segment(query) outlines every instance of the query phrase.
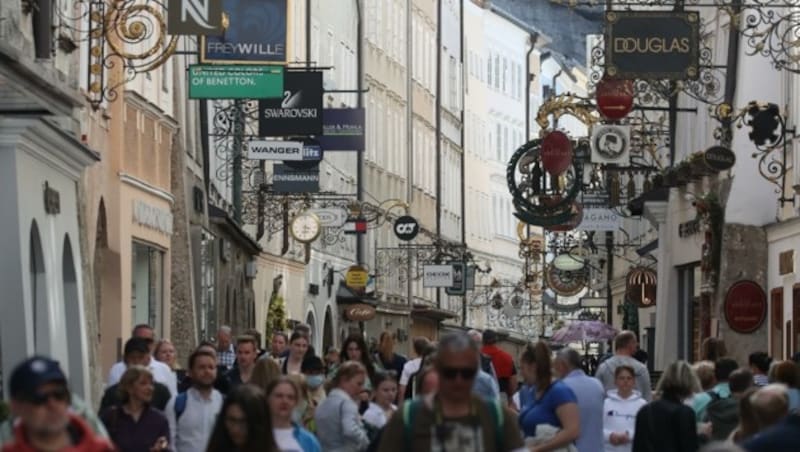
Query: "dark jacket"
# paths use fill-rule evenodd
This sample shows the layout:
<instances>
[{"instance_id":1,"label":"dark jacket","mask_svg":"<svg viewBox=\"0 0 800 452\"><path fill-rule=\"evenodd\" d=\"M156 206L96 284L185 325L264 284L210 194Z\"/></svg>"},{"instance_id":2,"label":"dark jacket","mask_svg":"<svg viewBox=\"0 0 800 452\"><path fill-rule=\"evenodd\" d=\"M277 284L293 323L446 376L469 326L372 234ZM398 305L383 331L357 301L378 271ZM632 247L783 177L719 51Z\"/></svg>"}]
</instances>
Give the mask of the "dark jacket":
<instances>
[{"instance_id":1,"label":"dark jacket","mask_svg":"<svg viewBox=\"0 0 800 452\"><path fill-rule=\"evenodd\" d=\"M776 425L767 429L744 443L744 448L749 452L793 452L797 451L800 444L800 415L796 414L791 414L782 421Z\"/></svg>"},{"instance_id":2,"label":"dark jacket","mask_svg":"<svg viewBox=\"0 0 800 452\"><path fill-rule=\"evenodd\" d=\"M168 388L164 385L154 381L154 389L153 398L150 404L157 409L163 411L171 398L171 394ZM108 408L122 404L117 392L118 384L115 384L106 389L103 395L100 406L99 413L103 413Z\"/></svg>"},{"instance_id":3,"label":"dark jacket","mask_svg":"<svg viewBox=\"0 0 800 452\"><path fill-rule=\"evenodd\" d=\"M633 442L633 452L696 452L699 448L696 426L696 419L694 410L678 401L666 399L660 399L644 406L638 413L636 419L636 427Z\"/></svg>"}]
</instances>

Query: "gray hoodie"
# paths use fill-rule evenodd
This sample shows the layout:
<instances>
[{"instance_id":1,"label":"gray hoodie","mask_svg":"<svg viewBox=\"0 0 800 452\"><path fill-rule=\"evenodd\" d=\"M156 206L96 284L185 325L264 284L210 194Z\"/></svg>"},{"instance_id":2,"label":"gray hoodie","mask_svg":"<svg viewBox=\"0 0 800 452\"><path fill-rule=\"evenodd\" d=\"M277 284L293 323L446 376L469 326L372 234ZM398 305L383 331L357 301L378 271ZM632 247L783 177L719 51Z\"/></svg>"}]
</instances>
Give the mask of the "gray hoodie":
<instances>
[{"instance_id":1,"label":"gray hoodie","mask_svg":"<svg viewBox=\"0 0 800 452\"><path fill-rule=\"evenodd\" d=\"M615 374L616 368L622 365L628 366L634 369L636 380L636 389L641 393L643 398L648 402L652 400L652 392L649 371L642 363L631 357L622 355L615 355L604 361L599 367L595 375L603 385L605 390L608 391L616 388L615 381Z\"/></svg>"}]
</instances>

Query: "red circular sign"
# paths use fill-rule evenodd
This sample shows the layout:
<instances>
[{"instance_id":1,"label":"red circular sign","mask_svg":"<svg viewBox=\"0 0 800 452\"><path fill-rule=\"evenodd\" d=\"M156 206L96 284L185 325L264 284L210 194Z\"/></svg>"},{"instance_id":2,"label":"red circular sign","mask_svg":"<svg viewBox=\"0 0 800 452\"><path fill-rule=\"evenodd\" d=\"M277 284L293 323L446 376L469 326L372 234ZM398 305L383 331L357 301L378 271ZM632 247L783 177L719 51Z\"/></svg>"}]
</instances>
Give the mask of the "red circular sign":
<instances>
[{"instance_id":1,"label":"red circular sign","mask_svg":"<svg viewBox=\"0 0 800 452\"><path fill-rule=\"evenodd\" d=\"M559 131L550 131L543 139L541 145L541 156L542 166L553 176L557 176L563 173L572 163L573 152L572 143L567 135Z\"/></svg>"},{"instance_id":2,"label":"red circular sign","mask_svg":"<svg viewBox=\"0 0 800 452\"><path fill-rule=\"evenodd\" d=\"M724 312L726 320L733 331L744 334L748 334L757 330L763 322L767 313L767 302L766 295L762 288L756 283L752 281L740 281L733 284L729 289L726 295L724 305Z\"/></svg>"},{"instance_id":3,"label":"red circular sign","mask_svg":"<svg viewBox=\"0 0 800 452\"><path fill-rule=\"evenodd\" d=\"M634 85L632 80L613 79L605 77L596 85L596 96L597 108L604 117L610 120L618 120L627 116L633 108L634 92Z\"/></svg>"}]
</instances>

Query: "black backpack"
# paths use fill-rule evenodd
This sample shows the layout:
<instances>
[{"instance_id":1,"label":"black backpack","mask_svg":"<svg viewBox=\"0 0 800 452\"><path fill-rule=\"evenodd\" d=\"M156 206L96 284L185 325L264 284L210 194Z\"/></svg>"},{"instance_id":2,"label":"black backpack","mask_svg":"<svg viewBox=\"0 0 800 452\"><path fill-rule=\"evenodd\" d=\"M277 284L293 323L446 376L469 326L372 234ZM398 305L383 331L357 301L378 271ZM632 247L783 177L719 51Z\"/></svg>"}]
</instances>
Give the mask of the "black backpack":
<instances>
[{"instance_id":1,"label":"black backpack","mask_svg":"<svg viewBox=\"0 0 800 452\"><path fill-rule=\"evenodd\" d=\"M712 425L712 429L711 440L725 441L736 428L739 422L739 401L731 396L723 398L717 393L713 391L708 391L711 400L706 409L706 418Z\"/></svg>"}]
</instances>

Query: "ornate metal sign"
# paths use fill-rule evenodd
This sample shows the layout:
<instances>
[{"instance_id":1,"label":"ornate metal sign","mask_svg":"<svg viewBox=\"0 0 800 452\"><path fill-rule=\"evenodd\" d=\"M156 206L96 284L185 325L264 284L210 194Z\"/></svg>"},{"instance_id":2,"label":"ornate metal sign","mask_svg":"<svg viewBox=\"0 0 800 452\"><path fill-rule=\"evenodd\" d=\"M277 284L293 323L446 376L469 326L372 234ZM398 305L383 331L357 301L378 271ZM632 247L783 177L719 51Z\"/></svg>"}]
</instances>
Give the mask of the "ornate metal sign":
<instances>
[{"instance_id":1,"label":"ornate metal sign","mask_svg":"<svg viewBox=\"0 0 800 452\"><path fill-rule=\"evenodd\" d=\"M634 102L634 84L632 80L614 79L607 77L603 77L596 86L596 98L597 108L604 118L611 120L618 120L627 116L633 108Z\"/></svg>"},{"instance_id":2,"label":"ornate metal sign","mask_svg":"<svg viewBox=\"0 0 800 452\"><path fill-rule=\"evenodd\" d=\"M711 169L715 171L724 171L733 167L736 160L736 154L730 149L723 146L713 146L705 151L703 155L705 164Z\"/></svg>"},{"instance_id":3,"label":"ornate metal sign","mask_svg":"<svg viewBox=\"0 0 800 452\"><path fill-rule=\"evenodd\" d=\"M699 75L699 14L695 12L641 11L607 11L606 15L605 46L605 56L606 72L609 76L630 79L696 79Z\"/></svg>"},{"instance_id":4,"label":"ornate metal sign","mask_svg":"<svg viewBox=\"0 0 800 452\"><path fill-rule=\"evenodd\" d=\"M552 265L545 270L545 279L548 287L561 296L568 297L576 295L586 287L587 279L587 271L583 269L575 271L566 271L558 269Z\"/></svg>"},{"instance_id":5,"label":"ornate metal sign","mask_svg":"<svg viewBox=\"0 0 800 452\"><path fill-rule=\"evenodd\" d=\"M592 130L591 146L592 148L592 163L608 164L627 165L630 163L630 140L631 130L630 126L609 124L607 125L595 125Z\"/></svg>"},{"instance_id":6,"label":"ornate metal sign","mask_svg":"<svg viewBox=\"0 0 800 452\"><path fill-rule=\"evenodd\" d=\"M639 267L631 269L627 276L626 287L626 294L627 300L643 308L654 306L656 302L657 280L657 275L652 269Z\"/></svg>"}]
</instances>

